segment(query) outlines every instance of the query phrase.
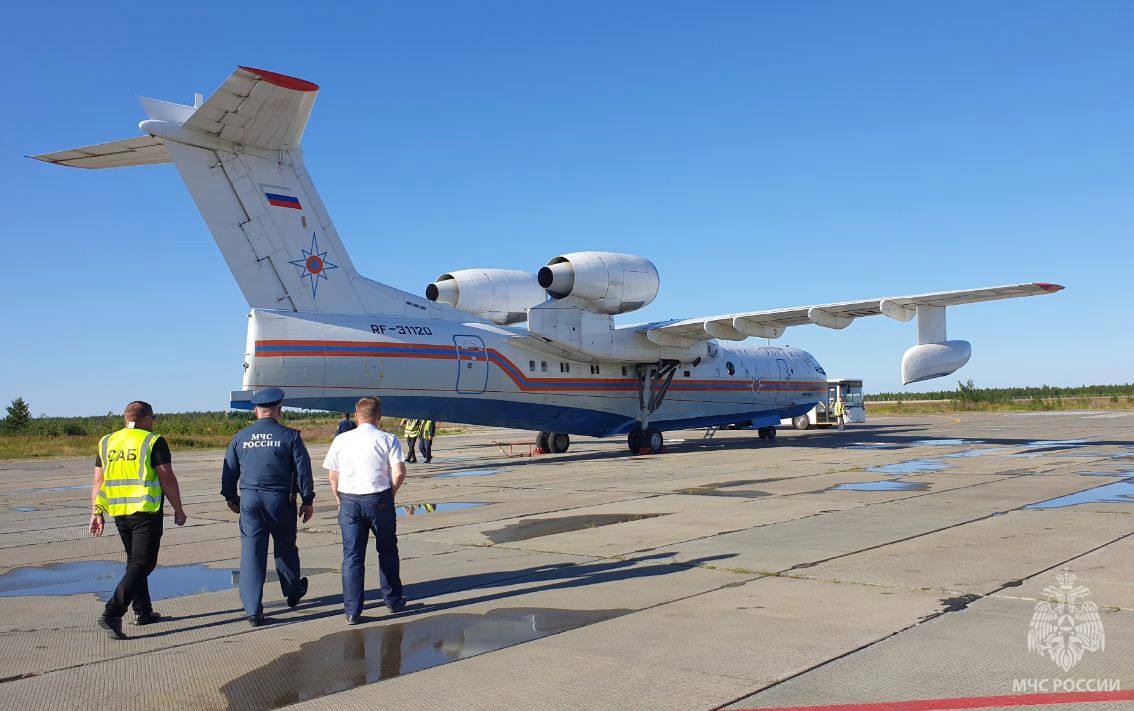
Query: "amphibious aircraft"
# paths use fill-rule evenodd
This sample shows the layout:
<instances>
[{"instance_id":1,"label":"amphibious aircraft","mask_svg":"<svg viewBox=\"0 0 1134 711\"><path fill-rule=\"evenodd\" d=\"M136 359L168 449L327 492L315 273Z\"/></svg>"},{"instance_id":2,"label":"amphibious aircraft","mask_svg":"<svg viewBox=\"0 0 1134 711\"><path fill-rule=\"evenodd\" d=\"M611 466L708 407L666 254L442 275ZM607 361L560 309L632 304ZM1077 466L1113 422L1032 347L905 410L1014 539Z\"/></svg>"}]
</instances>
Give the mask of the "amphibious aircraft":
<instances>
[{"instance_id":1,"label":"amphibious aircraft","mask_svg":"<svg viewBox=\"0 0 1134 711\"><path fill-rule=\"evenodd\" d=\"M310 177L300 145L318 90L315 83L242 65L206 101L198 94L192 106L141 98L147 119L138 124L144 136L36 156L50 163L87 169L173 163L185 182L250 308L241 389L230 393L231 407L248 409L253 392L272 385L286 389L288 406L346 412L362 394L380 394L385 414L534 430L541 446L553 452L567 451L571 434L598 436L625 435L631 452L662 450L663 431L681 428L738 425L755 428L761 438L773 439L781 418L803 415L826 395L826 373L814 357L797 348L741 344L748 337L778 339L789 328L806 324L841 330L858 318L880 314L899 321L917 320L917 342L903 357L901 371L905 384L947 375L966 364L972 351L968 342L946 338L947 306L1051 293L1061 285L1033 283L733 313L618 326L612 317L638 310L655 299L661 283L655 266L646 257L610 252L573 252L555 256L533 273L486 267L445 272L419 296L359 275Z\"/></svg>"}]
</instances>

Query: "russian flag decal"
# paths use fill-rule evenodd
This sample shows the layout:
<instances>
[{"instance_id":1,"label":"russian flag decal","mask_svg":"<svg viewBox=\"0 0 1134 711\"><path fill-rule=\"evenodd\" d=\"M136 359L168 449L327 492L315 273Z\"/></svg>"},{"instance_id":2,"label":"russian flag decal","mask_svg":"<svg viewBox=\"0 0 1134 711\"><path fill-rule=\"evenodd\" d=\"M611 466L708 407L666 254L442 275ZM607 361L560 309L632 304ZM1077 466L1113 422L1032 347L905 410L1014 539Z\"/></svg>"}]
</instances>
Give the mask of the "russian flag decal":
<instances>
[{"instance_id":1,"label":"russian flag decal","mask_svg":"<svg viewBox=\"0 0 1134 711\"><path fill-rule=\"evenodd\" d=\"M270 192L265 192L265 195L270 205L286 208L302 210L303 209L298 198L288 195Z\"/></svg>"}]
</instances>

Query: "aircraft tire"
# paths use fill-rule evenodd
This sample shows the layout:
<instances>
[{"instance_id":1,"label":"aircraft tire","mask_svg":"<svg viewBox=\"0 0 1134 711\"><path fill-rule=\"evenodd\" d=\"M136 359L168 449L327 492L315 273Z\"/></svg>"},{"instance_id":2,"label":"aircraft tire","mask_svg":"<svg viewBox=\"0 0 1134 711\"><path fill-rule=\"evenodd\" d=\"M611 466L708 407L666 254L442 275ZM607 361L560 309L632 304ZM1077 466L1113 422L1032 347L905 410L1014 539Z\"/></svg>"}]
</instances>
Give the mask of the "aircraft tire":
<instances>
[{"instance_id":1,"label":"aircraft tire","mask_svg":"<svg viewBox=\"0 0 1134 711\"><path fill-rule=\"evenodd\" d=\"M643 435L643 446L648 447L652 454L659 454L662 450L664 446L664 439L661 431L651 427L646 429Z\"/></svg>"},{"instance_id":2,"label":"aircraft tire","mask_svg":"<svg viewBox=\"0 0 1134 711\"><path fill-rule=\"evenodd\" d=\"M627 439L629 451L633 454L638 454L643 445L643 432L640 427L636 427L628 433L628 439Z\"/></svg>"},{"instance_id":3,"label":"aircraft tire","mask_svg":"<svg viewBox=\"0 0 1134 711\"><path fill-rule=\"evenodd\" d=\"M549 437L551 433L542 431L537 434L535 441L536 447L546 452L550 451Z\"/></svg>"},{"instance_id":4,"label":"aircraft tire","mask_svg":"<svg viewBox=\"0 0 1134 711\"><path fill-rule=\"evenodd\" d=\"M767 428L765 427L761 427L757 429L758 437L761 439L768 439Z\"/></svg>"},{"instance_id":5,"label":"aircraft tire","mask_svg":"<svg viewBox=\"0 0 1134 711\"><path fill-rule=\"evenodd\" d=\"M570 444L570 439L568 434L564 433L550 433L548 439L549 449L552 453L559 454L567 452Z\"/></svg>"},{"instance_id":6,"label":"aircraft tire","mask_svg":"<svg viewBox=\"0 0 1134 711\"><path fill-rule=\"evenodd\" d=\"M767 437L770 442L774 442L777 435L777 431L775 426L769 426L767 429Z\"/></svg>"}]
</instances>

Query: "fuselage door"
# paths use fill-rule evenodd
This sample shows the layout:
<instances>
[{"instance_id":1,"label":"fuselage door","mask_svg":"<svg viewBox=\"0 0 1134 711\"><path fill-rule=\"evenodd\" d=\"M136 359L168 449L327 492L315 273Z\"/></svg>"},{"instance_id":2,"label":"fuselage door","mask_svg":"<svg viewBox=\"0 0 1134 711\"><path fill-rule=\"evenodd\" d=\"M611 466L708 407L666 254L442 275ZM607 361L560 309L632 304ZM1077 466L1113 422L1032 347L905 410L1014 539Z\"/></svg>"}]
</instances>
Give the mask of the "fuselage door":
<instances>
[{"instance_id":1,"label":"fuselage door","mask_svg":"<svg viewBox=\"0 0 1134 711\"><path fill-rule=\"evenodd\" d=\"M457 335L452 338L457 349L458 359L458 370L456 386L456 392L461 393L477 394L485 392L488 375L488 356L482 339L476 336L462 335Z\"/></svg>"}]
</instances>

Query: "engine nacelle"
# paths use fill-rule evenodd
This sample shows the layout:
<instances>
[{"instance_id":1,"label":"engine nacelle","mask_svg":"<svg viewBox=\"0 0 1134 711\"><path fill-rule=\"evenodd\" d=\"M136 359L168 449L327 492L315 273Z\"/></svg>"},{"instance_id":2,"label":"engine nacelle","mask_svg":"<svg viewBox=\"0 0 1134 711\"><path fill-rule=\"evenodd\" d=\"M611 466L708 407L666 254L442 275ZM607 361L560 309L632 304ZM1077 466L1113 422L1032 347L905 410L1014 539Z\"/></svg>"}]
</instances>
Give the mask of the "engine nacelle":
<instances>
[{"instance_id":1,"label":"engine nacelle","mask_svg":"<svg viewBox=\"0 0 1134 711\"><path fill-rule=\"evenodd\" d=\"M911 347L904 354L901 367L903 384L907 384L948 375L965 365L971 356L971 343L961 340L950 340L942 342L921 344Z\"/></svg>"},{"instance_id":2,"label":"engine nacelle","mask_svg":"<svg viewBox=\"0 0 1134 711\"><path fill-rule=\"evenodd\" d=\"M547 301L547 296L534 274L516 270L494 269L466 269L443 274L426 287L426 298L476 315L501 325L521 322L527 320L527 309Z\"/></svg>"},{"instance_id":3,"label":"engine nacelle","mask_svg":"<svg viewBox=\"0 0 1134 711\"><path fill-rule=\"evenodd\" d=\"M598 313L612 315L637 310L650 303L657 295L660 285L657 269L649 260L633 255L604 252L577 252L554 257L538 273L538 283L554 299L573 297L580 300L585 309Z\"/></svg>"}]
</instances>

